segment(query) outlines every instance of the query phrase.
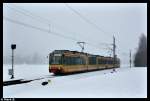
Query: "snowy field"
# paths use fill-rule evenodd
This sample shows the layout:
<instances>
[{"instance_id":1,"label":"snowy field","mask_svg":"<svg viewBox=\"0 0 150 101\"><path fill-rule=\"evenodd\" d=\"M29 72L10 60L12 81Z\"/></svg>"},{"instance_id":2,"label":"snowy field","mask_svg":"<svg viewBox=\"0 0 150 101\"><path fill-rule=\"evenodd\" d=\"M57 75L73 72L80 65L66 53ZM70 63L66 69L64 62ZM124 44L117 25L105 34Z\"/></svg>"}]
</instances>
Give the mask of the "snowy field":
<instances>
[{"instance_id":1,"label":"snowy field","mask_svg":"<svg viewBox=\"0 0 150 101\"><path fill-rule=\"evenodd\" d=\"M27 83L20 84L7 86L3 86L3 97L6 98L127 98L147 98L147 68L143 67L135 68L130 68L126 66L120 66L122 67L117 69L116 68L117 72L111 73L113 69L97 71L76 74L63 76L59 76L51 78L52 74L51 75L48 71L48 65L15 65L15 79L27 79L25 80L32 79L40 78L42 77L46 79L37 80ZM3 65L3 81L10 80L10 75L8 75L8 68L11 68L11 65ZM43 86L40 84L44 81L49 81L47 80L52 80L47 85Z\"/></svg>"}]
</instances>

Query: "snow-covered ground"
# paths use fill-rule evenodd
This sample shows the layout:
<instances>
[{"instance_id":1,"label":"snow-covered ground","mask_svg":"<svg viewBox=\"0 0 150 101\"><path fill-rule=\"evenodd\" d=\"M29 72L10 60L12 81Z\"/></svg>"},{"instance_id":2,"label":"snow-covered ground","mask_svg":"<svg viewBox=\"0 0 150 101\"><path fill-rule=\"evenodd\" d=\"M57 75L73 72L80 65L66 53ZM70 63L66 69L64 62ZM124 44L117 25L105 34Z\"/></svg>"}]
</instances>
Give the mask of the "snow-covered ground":
<instances>
[{"instance_id":1,"label":"snow-covered ground","mask_svg":"<svg viewBox=\"0 0 150 101\"><path fill-rule=\"evenodd\" d=\"M58 98L77 98L75 97L82 98L126 98L124 97L131 98L147 98L147 68L143 67L133 68L122 66L122 68L117 68L117 72L111 73L112 69L106 70L96 71L84 73L75 74L71 75L61 76L50 78L52 74L51 75L48 71L48 65L15 65L15 79L33 79L43 77L45 77L45 79L37 80L27 83L14 85L7 86L3 86L3 97L6 98ZM3 68L3 81L10 80L10 76L8 74L8 68L11 68L11 65L4 65ZM49 81L47 80L51 80L48 85L43 86L40 84L44 81Z\"/></svg>"}]
</instances>

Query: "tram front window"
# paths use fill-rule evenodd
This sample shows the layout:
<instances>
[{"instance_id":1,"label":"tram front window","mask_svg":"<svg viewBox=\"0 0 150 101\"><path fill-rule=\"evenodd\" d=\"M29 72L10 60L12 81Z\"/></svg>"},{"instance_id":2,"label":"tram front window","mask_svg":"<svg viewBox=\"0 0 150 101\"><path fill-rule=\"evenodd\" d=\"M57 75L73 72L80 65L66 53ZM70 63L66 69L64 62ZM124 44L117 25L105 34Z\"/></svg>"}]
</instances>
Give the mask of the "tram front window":
<instances>
[{"instance_id":1,"label":"tram front window","mask_svg":"<svg viewBox=\"0 0 150 101\"><path fill-rule=\"evenodd\" d=\"M61 56L53 56L51 59L50 64L61 64Z\"/></svg>"}]
</instances>

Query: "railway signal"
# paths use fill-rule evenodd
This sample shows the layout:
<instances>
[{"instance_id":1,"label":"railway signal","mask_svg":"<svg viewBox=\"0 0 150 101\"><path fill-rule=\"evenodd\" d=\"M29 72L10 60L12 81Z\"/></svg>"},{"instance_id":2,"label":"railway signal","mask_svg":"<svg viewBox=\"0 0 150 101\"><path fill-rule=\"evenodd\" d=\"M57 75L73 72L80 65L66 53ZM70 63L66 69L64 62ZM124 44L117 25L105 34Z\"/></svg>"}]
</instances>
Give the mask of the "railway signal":
<instances>
[{"instance_id":1,"label":"railway signal","mask_svg":"<svg viewBox=\"0 0 150 101\"><path fill-rule=\"evenodd\" d=\"M11 78L12 80L14 77L14 70L13 66L14 62L14 49L16 49L16 44L12 44L11 46L12 52L12 69L9 70L9 74L12 75Z\"/></svg>"}]
</instances>

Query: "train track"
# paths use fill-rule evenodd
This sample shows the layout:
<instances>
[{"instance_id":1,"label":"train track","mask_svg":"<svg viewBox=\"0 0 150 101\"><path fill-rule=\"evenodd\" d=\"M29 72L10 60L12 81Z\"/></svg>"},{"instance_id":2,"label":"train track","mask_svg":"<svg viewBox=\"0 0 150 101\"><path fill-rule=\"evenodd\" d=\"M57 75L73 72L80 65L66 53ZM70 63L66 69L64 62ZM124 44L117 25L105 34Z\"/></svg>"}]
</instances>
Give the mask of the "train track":
<instances>
[{"instance_id":1,"label":"train track","mask_svg":"<svg viewBox=\"0 0 150 101\"><path fill-rule=\"evenodd\" d=\"M33 79L25 80L27 79L21 79L15 80L5 81L3 82L3 86L15 85L18 84L27 83L33 81L39 80L47 78L53 78L57 76L51 75L50 75L46 77L40 77Z\"/></svg>"},{"instance_id":2,"label":"train track","mask_svg":"<svg viewBox=\"0 0 150 101\"><path fill-rule=\"evenodd\" d=\"M3 82L3 86L15 85L18 84L27 83L33 81L40 80L44 79L49 78L61 77L66 76L73 79L78 79L83 77L87 77L93 75L91 76L96 75L98 75L96 74L100 75L99 71L88 71L90 72L78 73L72 73L76 75L46 75L42 77L37 77L33 79L20 79L16 80L6 81ZM111 69L109 69L101 71L101 75L106 74L108 72L109 73Z\"/></svg>"}]
</instances>

